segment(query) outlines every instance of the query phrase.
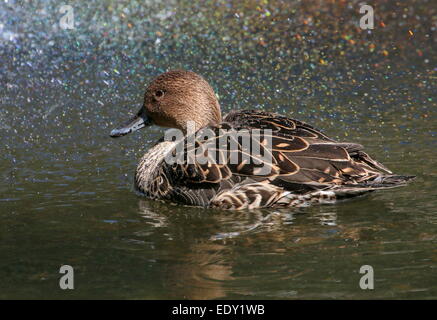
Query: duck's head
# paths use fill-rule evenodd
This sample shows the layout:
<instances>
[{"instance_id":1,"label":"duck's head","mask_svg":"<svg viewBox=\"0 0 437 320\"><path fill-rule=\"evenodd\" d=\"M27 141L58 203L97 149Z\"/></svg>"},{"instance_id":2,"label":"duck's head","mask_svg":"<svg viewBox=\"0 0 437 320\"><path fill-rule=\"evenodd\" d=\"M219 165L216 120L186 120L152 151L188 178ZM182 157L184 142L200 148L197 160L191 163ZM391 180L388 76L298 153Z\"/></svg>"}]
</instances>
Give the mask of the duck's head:
<instances>
[{"instance_id":1,"label":"duck's head","mask_svg":"<svg viewBox=\"0 0 437 320\"><path fill-rule=\"evenodd\" d=\"M148 86L145 93L143 106L134 117L125 124L111 131L110 137L119 137L142 128L155 124L159 126L179 129L186 133L187 129L187 122L194 121L196 130L209 125L215 126L221 123L221 116L220 107L214 92L208 82L199 75L190 71L185 71L178 70L166 72L162 74L152 81Z\"/></svg>"}]
</instances>

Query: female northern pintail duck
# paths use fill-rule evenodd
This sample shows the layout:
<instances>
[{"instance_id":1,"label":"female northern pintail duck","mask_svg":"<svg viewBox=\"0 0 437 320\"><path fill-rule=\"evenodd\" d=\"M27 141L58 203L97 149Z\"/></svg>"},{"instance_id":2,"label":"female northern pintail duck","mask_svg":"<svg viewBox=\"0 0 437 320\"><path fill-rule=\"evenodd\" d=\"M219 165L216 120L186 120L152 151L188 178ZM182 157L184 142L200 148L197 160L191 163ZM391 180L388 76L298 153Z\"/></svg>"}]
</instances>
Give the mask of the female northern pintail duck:
<instances>
[{"instance_id":1,"label":"female northern pintail duck","mask_svg":"<svg viewBox=\"0 0 437 320\"><path fill-rule=\"evenodd\" d=\"M179 129L181 133L180 138L162 139L143 156L135 172L135 186L138 191L153 199L162 199L189 205L227 209L306 206L312 203L331 203L340 198L358 195L378 189L384 189L403 185L414 177L396 175L366 154L360 144L336 142L306 123L272 113L252 110L232 111L222 119L219 103L211 86L198 74L188 71L170 71L157 77L146 89L143 106L132 120L111 132L111 137L118 137L154 124L164 127ZM250 149L244 146L244 141L250 141Z\"/></svg>"}]
</instances>

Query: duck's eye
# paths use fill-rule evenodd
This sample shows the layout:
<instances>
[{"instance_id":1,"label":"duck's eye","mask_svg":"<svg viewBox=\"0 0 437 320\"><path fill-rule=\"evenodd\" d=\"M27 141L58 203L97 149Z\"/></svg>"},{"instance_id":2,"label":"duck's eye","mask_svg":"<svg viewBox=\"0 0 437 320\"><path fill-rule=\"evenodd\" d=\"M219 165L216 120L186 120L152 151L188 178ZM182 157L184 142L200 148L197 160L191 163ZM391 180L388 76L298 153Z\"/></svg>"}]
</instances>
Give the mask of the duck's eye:
<instances>
[{"instance_id":1,"label":"duck's eye","mask_svg":"<svg viewBox=\"0 0 437 320\"><path fill-rule=\"evenodd\" d=\"M160 90L158 90L155 92L155 96L159 98L162 98L160 97L164 96L164 91Z\"/></svg>"}]
</instances>

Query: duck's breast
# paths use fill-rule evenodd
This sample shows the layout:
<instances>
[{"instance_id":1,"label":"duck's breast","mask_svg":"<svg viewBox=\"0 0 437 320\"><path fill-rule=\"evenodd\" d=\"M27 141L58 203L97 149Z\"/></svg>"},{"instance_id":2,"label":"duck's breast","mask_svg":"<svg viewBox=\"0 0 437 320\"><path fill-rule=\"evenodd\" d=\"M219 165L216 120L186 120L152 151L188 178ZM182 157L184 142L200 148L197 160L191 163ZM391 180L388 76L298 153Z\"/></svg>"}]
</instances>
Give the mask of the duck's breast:
<instances>
[{"instance_id":1,"label":"duck's breast","mask_svg":"<svg viewBox=\"0 0 437 320\"><path fill-rule=\"evenodd\" d=\"M176 142L170 141L164 141L157 144L150 149L148 151L140 160L135 173L135 188L141 192L152 198L163 198L166 188L169 189L168 180L163 171L163 164L168 153L172 151L176 144Z\"/></svg>"}]
</instances>

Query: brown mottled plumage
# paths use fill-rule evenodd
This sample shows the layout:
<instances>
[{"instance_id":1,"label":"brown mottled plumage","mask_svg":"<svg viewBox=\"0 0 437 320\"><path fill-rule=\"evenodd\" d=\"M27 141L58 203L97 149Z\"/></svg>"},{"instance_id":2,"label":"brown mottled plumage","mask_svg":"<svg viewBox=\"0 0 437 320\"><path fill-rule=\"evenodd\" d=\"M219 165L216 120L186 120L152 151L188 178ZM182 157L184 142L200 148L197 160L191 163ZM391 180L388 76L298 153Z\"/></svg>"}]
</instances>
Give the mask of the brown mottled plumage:
<instances>
[{"instance_id":1,"label":"brown mottled plumage","mask_svg":"<svg viewBox=\"0 0 437 320\"><path fill-rule=\"evenodd\" d=\"M229 112L222 122L219 104L211 87L201 76L189 71L170 71L159 76L147 87L143 107L135 117L124 126L111 132L111 136L117 137L151 124L180 129L187 135L180 141L161 141L151 148L139 163L135 176L135 187L151 199L163 199L190 205L228 209L250 209L264 207L306 206L315 203L332 203L338 198L358 195L370 191L401 186L414 177L394 175L384 166L367 155L360 144L334 141L308 124L273 113L251 110ZM213 132L215 137L206 141L213 144L214 159L206 151L206 142L197 135L191 151L188 147L178 148L179 144L185 143L190 138L187 134L187 121L195 121L196 133ZM250 138L263 155L268 155L270 161L262 161L258 158L247 154L240 140L234 136L236 132L242 133L241 139ZM183 150L185 162L181 163L169 163L163 159L167 156L176 156L176 150ZM187 161L193 151L209 155L205 164L196 160ZM239 160L236 164L230 161L232 156ZM266 145L267 140L271 141L271 145Z\"/></svg>"}]
</instances>

